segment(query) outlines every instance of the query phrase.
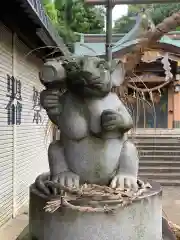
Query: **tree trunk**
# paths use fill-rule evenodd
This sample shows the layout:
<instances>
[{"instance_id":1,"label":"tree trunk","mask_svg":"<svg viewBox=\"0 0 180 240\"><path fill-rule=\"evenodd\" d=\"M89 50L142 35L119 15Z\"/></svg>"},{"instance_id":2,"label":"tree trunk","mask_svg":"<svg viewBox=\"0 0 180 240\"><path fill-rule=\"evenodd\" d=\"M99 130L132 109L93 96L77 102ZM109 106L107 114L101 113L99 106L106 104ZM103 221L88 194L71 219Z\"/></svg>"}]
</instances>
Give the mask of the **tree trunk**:
<instances>
[{"instance_id":1,"label":"tree trunk","mask_svg":"<svg viewBox=\"0 0 180 240\"><path fill-rule=\"evenodd\" d=\"M127 72L132 72L135 68L138 63L140 63L141 57L145 49L149 48L156 42L161 39L161 37L165 35L167 33L175 29L176 29L176 27L180 26L180 12L176 12L178 13L175 13L171 16L167 18L161 23L156 26L154 30L151 30L145 33L144 36L142 36L140 43L135 46L131 53L128 53L125 57L125 67Z\"/></svg>"}]
</instances>

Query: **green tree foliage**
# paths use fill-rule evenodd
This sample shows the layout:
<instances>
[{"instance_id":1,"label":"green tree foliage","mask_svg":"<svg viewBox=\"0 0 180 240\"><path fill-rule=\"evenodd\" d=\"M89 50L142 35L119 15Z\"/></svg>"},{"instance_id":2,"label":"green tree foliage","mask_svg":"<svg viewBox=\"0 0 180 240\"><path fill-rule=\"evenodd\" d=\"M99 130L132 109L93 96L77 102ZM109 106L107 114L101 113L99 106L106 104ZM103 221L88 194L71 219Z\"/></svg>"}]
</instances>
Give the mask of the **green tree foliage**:
<instances>
[{"instance_id":1,"label":"green tree foliage","mask_svg":"<svg viewBox=\"0 0 180 240\"><path fill-rule=\"evenodd\" d=\"M167 17L171 16L174 13L180 11L180 3L170 3L172 4L168 3L170 4L156 4L156 5L154 4L151 9L151 15L153 20L155 24L159 24L161 22Z\"/></svg>"},{"instance_id":2,"label":"green tree foliage","mask_svg":"<svg viewBox=\"0 0 180 240\"><path fill-rule=\"evenodd\" d=\"M60 21L63 21L71 30L75 32L88 33L101 33L104 27L104 12L102 8L92 7L85 5L83 0L55 0L55 6L59 13L58 16Z\"/></svg>"},{"instance_id":3,"label":"green tree foliage","mask_svg":"<svg viewBox=\"0 0 180 240\"><path fill-rule=\"evenodd\" d=\"M134 26L135 22L134 18L131 17L127 15L128 16L124 16L119 19L115 21L115 24L113 30L114 33L125 33L129 32L132 28Z\"/></svg>"},{"instance_id":4,"label":"green tree foliage","mask_svg":"<svg viewBox=\"0 0 180 240\"><path fill-rule=\"evenodd\" d=\"M59 32L60 35L64 40L66 44L70 44L77 40L75 32L84 33L100 33L103 31L104 25L104 12L103 8L99 7L92 7L85 5L83 0L53 0L55 1L47 0L43 0L44 5L48 15Z\"/></svg>"},{"instance_id":5,"label":"green tree foliage","mask_svg":"<svg viewBox=\"0 0 180 240\"><path fill-rule=\"evenodd\" d=\"M115 24L114 29L114 33L126 33L130 31L133 27L135 25L135 21L134 16L136 16L140 11L148 9L148 13L149 13L155 25L159 24L161 22L167 17L171 16L173 14L172 13L180 11L180 3L173 3L169 4L152 4L144 5L146 4L134 5L129 5L128 9L128 13L127 16L124 16L116 21ZM178 26L177 31L179 28Z\"/></svg>"},{"instance_id":6,"label":"green tree foliage","mask_svg":"<svg viewBox=\"0 0 180 240\"><path fill-rule=\"evenodd\" d=\"M58 18L57 11L54 4L52 3L48 3L45 5L46 11L53 24L56 24L58 22Z\"/></svg>"}]
</instances>

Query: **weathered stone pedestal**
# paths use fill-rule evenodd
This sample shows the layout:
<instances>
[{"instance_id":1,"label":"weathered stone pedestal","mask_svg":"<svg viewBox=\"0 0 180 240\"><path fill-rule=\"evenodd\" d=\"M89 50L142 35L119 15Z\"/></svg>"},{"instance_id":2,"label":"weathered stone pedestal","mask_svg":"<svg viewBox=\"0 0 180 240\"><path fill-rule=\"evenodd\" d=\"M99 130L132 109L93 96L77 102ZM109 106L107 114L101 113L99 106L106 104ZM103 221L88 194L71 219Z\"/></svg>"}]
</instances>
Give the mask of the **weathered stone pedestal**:
<instances>
[{"instance_id":1,"label":"weathered stone pedestal","mask_svg":"<svg viewBox=\"0 0 180 240\"><path fill-rule=\"evenodd\" d=\"M155 183L152 183L153 188L138 200L134 201L129 207L120 208L113 213L106 214L104 213L83 213L63 208L65 209L58 210L53 214L45 212L43 209L48 199L36 192L33 185L31 186L30 193L30 235L32 240L162 240L162 217L161 194L161 190L159 185Z\"/></svg>"}]
</instances>

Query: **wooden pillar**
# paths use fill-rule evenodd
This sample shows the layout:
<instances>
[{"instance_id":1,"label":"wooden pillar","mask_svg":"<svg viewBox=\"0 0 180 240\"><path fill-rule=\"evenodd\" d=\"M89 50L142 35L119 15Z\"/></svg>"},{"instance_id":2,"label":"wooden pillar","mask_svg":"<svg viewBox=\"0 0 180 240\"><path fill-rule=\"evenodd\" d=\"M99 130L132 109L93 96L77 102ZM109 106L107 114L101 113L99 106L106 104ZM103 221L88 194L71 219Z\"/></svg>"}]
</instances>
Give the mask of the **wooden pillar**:
<instances>
[{"instance_id":1,"label":"wooden pillar","mask_svg":"<svg viewBox=\"0 0 180 240\"><path fill-rule=\"evenodd\" d=\"M172 129L173 128L174 112L174 92L172 87L170 86L168 89L168 129Z\"/></svg>"},{"instance_id":2,"label":"wooden pillar","mask_svg":"<svg viewBox=\"0 0 180 240\"><path fill-rule=\"evenodd\" d=\"M175 90L173 96L174 102L174 110L173 108L174 115L173 124L173 128L180 128L180 110L179 112L180 106L179 108L180 104L180 92L175 92ZM180 80L179 82L176 82L176 84L180 84Z\"/></svg>"}]
</instances>

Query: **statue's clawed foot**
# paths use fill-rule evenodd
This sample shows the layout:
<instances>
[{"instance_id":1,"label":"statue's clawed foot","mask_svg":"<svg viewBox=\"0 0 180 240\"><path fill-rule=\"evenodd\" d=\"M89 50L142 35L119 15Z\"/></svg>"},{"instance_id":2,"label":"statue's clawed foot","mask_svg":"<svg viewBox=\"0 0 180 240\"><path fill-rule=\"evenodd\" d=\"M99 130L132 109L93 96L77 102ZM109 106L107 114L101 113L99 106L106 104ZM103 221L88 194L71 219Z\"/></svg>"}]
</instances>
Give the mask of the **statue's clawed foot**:
<instances>
[{"instance_id":1,"label":"statue's clawed foot","mask_svg":"<svg viewBox=\"0 0 180 240\"><path fill-rule=\"evenodd\" d=\"M54 176L50 176L50 174L48 173L42 174L39 176L37 178L35 182L36 188L41 192L46 195L56 195L60 194L61 190L61 186L64 187L64 186L67 187L71 188L75 187L78 188L79 186L79 176L70 171L66 171L58 174ZM58 182L60 186L58 188L57 184Z\"/></svg>"},{"instance_id":2,"label":"statue's clawed foot","mask_svg":"<svg viewBox=\"0 0 180 240\"><path fill-rule=\"evenodd\" d=\"M126 175L118 174L112 179L110 186L113 188L119 188L123 190L125 189L129 189L135 191L139 190L138 189L138 186L136 177Z\"/></svg>"},{"instance_id":3,"label":"statue's clawed foot","mask_svg":"<svg viewBox=\"0 0 180 240\"><path fill-rule=\"evenodd\" d=\"M47 184L50 180L50 173L44 173L40 175L36 178L35 183L35 185L38 191L45 195L50 195L52 194L50 189L49 188Z\"/></svg>"},{"instance_id":4,"label":"statue's clawed foot","mask_svg":"<svg viewBox=\"0 0 180 240\"><path fill-rule=\"evenodd\" d=\"M111 183L111 187L114 188L129 189L135 191L137 191L139 186L138 183L137 179L138 167L139 159L137 150L135 146L131 141L128 140L124 142L119 161L119 169L118 169L116 174L112 180Z\"/></svg>"},{"instance_id":5,"label":"statue's clawed foot","mask_svg":"<svg viewBox=\"0 0 180 240\"><path fill-rule=\"evenodd\" d=\"M65 171L67 172L63 172L58 174L54 176L52 176L51 181L55 183L59 183L62 187L63 186L71 188L75 187L78 188L79 186L79 176L76 174L70 171Z\"/></svg>"}]
</instances>

